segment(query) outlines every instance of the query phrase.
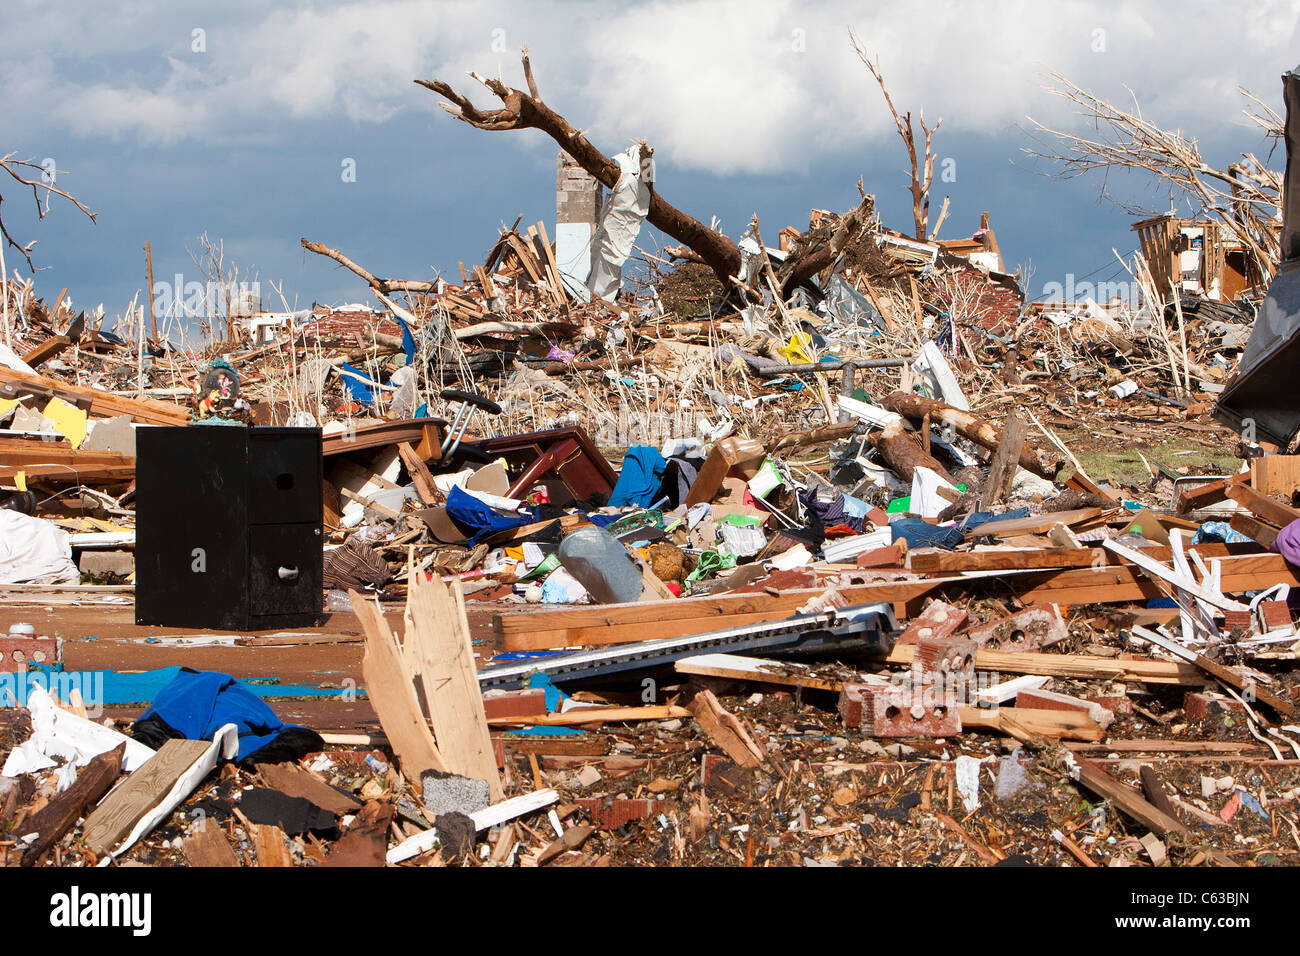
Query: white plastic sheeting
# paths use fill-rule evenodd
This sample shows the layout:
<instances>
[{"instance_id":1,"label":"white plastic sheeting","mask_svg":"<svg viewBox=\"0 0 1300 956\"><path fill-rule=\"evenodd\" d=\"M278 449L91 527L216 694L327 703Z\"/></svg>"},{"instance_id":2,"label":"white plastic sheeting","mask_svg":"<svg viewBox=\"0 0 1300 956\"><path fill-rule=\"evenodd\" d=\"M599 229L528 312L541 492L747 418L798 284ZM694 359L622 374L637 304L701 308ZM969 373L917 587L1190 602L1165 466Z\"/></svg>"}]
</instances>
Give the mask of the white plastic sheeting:
<instances>
[{"instance_id":1,"label":"white plastic sheeting","mask_svg":"<svg viewBox=\"0 0 1300 956\"><path fill-rule=\"evenodd\" d=\"M142 765L155 753L152 749L112 729L59 708L42 686L33 683L27 694L26 705L31 717L32 735L22 746L11 751L0 774L10 777L56 765L49 757L59 757L76 766L83 766L95 756L113 749L122 743L126 744L123 768L128 774Z\"/></svg>"},{"instance_id":2,"label":"white plastic sheeting","mask_svg":"<svg viewBox=\"0 0 1300 956\"><path fill-rule=\"evenodd\" d=\"M630 254L642 224L649 210L654 171L651 150L643 144L635 144L614 158L620 166L619 181L602 210L601 220L592 243L592 261L587 287L593 295L610 301L621 288L622 266Z\"/></svg>"},{"instance_id":3,"label":"white plastic sheeting","mask_svg":"<svg viewBox=\"0 0 1300 956\"><path fill-rule=\"evenodd\" d=\"M13 510L0 509L0 584L35 583L43 584L76 583L81 579L71 556L71 540L68 533L47 521L29 516Z\"/></svg>"}]
</instances>

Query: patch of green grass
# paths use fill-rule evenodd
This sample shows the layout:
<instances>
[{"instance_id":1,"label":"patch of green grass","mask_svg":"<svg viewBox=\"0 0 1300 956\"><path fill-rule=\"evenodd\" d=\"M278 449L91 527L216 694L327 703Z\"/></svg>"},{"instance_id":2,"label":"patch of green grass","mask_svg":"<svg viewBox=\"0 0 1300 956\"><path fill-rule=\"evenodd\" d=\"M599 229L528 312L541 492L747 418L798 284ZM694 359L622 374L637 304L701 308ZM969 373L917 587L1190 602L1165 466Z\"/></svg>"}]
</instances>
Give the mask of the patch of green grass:
<instances>
[{"instance_id":1,"label":"patch of green grass","mask_svg":"<svg viewBox=\"0 0 1300 956\"><path fill-rule=\"evenodd\" d=\"M1222 448L1210 448L1191 441L1177 439L1157 440L1148 445L1139 439L1117 437L1103 443L1094 438L1076 444L1066 440L1067 446L1078 459L1086 473L1097 481L1105 480L1118 471L1135 478L1149 474L1138 452L1158 471L1163 466L1174 474L1197 475L1231 475L1240 470L1243 461L1233 453L1234 449L1226 442Z\"/></svg>"}]
</instances>

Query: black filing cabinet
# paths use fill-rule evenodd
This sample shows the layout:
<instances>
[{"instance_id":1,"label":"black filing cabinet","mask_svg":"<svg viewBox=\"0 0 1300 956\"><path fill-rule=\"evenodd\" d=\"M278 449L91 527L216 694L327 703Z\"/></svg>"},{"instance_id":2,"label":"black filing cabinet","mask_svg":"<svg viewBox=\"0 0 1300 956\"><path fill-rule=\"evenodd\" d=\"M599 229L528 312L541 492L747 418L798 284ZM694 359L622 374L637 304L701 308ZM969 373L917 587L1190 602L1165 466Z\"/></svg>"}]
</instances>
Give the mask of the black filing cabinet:
<instances>
[{"instance_id":1,"label":"black filing cabinet","mask_svg":"<svg viewBox=\"0 0 1300 956\"><path fill-rule=\"evenodd\" d=\"M252 630L311 625L322 621L322 449L319 429L197 425L182 427L142 427L137 430L136 490L136 624Z\"/></svg>"}]
</instances>

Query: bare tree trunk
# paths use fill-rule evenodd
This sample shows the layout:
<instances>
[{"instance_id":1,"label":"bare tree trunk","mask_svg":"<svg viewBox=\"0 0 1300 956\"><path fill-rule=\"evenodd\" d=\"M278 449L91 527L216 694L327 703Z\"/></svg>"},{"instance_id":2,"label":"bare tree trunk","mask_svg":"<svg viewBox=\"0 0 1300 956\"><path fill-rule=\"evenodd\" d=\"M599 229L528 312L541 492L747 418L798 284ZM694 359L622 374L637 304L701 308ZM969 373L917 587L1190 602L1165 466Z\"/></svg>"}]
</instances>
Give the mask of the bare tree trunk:
<instances>
[{"instance_id":1,"label":"bare tree trunk","mask_svg":"<svg viewBox=\"0 0 1300 956\"><path fill-rule=\"evenodd\" d=\"M414 81L450 101L442 107L459 119L479 129L490 130L539 129L549 136L590 174L609 189L616 188L619 177L619 167L616 161L602 153L563 118L540 99L525 46L522 55L522 65L530 92L526 93L507 86L499 80L485 78L475 73L469 75L486 87L502 101L504 108L480 111L464 96L439 79ZM737 244L728 237L707 227L660 196L652 184L648 221L657 228L693 249L713 271L725 289L732 289L730 278L740 272L741 256Z\"/></svg>"}]
</instances>

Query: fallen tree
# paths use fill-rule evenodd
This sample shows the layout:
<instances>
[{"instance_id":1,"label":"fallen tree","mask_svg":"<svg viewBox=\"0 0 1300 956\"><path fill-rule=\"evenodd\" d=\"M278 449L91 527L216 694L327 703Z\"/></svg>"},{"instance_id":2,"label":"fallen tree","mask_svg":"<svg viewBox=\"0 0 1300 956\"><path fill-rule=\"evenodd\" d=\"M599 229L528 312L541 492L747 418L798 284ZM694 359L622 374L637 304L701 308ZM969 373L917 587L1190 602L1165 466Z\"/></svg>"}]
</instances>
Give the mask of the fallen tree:
<instances>
[{"instance_id":1,"label":"fallen tree","mask_svg":"<svg viewBox=\"0 0 1300 956\"><path fill-rule=\"evenodd\" d=\"M994 425L970 413L930 398L895 390L881 400L882 406L901 415L918 421L929 415L931 422L950 425L966 438L990 450L996 450L1001 440L1001 433ZM1052 457L1026 443L1019 452L1019 466L1044 478L1053 479L1063 465L1062 459Z\"/></svg>"},{"instance_id":2,"label":"fallen tree","mask_svg":"<svg viewBox=\"0 0 1300 956\"><path fill-rule=\"evenodd\" d=\"M595 147L580 130L575 130L567 120L544 103L540 95L525 46L521 57L527 92L506 85L503 81L484 77L472 71L469 75L501 100L502 109L480 109L444 81L418 79L414 81L449 101L440 105L458 119L478 129L492 131L534 129L542 131L606 188L615 189L621 172L618 163ZM725 289L736 289L732 279L740 274L743 256L735 240L709 227L664 199L652 186L647 220L654 226L690 248L701 261L709 266ZM872 207L872 197L864 195L861 206L848 217L848 225L837 235L788 259L778 274L783 296L832 264L853 230L866 226ZM647 161L654 150L643 143L642 158Z\"/></svg>"}]
</instances>

